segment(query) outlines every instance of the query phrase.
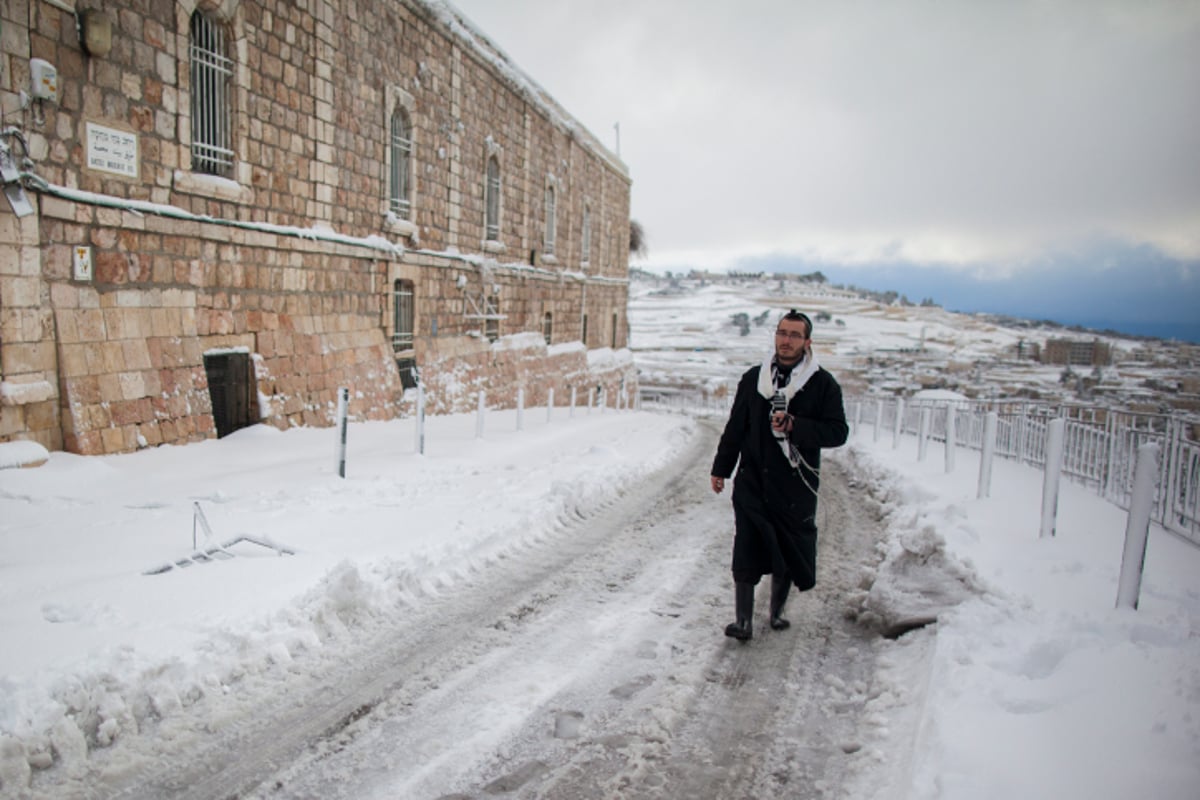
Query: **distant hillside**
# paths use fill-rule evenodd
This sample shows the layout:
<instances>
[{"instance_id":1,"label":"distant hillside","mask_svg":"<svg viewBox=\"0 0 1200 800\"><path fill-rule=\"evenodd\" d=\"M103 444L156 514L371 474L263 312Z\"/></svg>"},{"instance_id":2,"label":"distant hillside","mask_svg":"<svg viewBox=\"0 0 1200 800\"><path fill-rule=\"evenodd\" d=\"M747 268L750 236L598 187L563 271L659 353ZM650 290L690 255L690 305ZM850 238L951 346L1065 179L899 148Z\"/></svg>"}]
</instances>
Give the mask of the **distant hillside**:
<instances>
[{"instance_id":1,"label":"distant hillside","mask_svg":"<svg viewBox=\"0 0 1200 800\"><path fill-rule=\"evenodd\" d=\"M939 308L945 307L931 296L915 302L896 290L875 290L851 284L831 283L821 271L805 273L723 272L692 270L688 272L658 274L640 268L630 267L630 279L655 282L660 281L761 281L765 286L781 282L822 285L836 291L845 292L861 299L889 306ZM1035 332L1090 335L1136 342L1194 341L1194 339L1175 335L1164 336L1132 333L1108 327L1090 327L1079 324L1067 324L1048 319L1031 319L1005 314L947 308L952 312L966 315L1004 327Z\"/></svg>"}]
</instances>

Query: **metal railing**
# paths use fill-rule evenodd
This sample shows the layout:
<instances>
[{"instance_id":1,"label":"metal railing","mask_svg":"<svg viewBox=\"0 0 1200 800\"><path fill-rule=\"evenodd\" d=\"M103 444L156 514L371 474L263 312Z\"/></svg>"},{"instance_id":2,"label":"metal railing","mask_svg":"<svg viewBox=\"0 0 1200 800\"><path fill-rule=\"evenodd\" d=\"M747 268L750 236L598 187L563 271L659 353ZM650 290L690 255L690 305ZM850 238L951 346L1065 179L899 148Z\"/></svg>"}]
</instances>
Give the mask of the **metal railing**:
<instances>
[{"instance_id":1,"label":"metal railing","mask_svg":"<svg viewBox=\"0 0 1200 800\"><path fill-rule=\"evenodd\" d=\"M1200 443L1189 435L1195 421L1179 416L1125 412L1100 407L1056 405L1028 401L906 400L899 398L847 397L844 402L852 430L873 431L874 437L892 436L897 443L901 435L921 436L923 427L928 441L945 443L953 408L954 442L959 446L982 451L988 414L997 413L995 455L1044 470L1049 421L1066 419L1062 473L1072 481L1084 485L1124 510L1130 509L1138 447L1151 442L1158 444L1160 455L1153 519L1165 528L1200 546ZM659 386L641 388L640 405L643 409L711 415L727 415L733 397Z\"/></svg>"},{"instance_id":2,"label":"metal railing","mask_svg":"<svg viewBox=\"0 0 1200 800\"><path fill-rule=\"evenodd\" d=\"M1163 527L1200 545L1200 444L1188 437L1189 421L1177 416L1131 413L1091 407L1059 406L1026 402L968 401L907 401L897 398L846 398L847 415L854 427L877 425L876 437L886 430L894 436L921 433L921 416L928 415L927 438L945 443L948 423L953 408L956 444L981 451L987 414L997 413L996 455L1039 468L1045 468L1048 422L1060 418L1066 420L1062 473L1073 481L1086 486L1124 510L1130 507L1138 447L1152 441L1160 446L1159 472L1153 517Z\"/></svg>"}]
</instances>

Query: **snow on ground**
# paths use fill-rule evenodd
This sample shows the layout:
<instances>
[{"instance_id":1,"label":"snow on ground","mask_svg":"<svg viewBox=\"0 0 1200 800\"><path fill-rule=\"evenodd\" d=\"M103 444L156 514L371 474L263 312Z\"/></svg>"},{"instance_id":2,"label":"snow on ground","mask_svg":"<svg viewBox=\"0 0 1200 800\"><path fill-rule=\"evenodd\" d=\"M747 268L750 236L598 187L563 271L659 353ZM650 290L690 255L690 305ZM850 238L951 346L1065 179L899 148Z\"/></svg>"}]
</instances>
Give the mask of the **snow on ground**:
<instances>
[{"instance_id":1,"label":"snow on ground","mask_svg":"<svg viewBox=\"0 0 1200 800\"><path fill-rule=\"evenodd\" d=\"M118 456L84 457L58 452L40 468L0 470L0 758L0 785L7 789L27 779L26 761L40 768L84 748L109 745L147 721L176 713L207 687L222 686L268 663L289 663L319 642L339 619L421 600L446 580L534 541L574 509L594 507L665 462L691 425L685 418L628 412L557 408L548 422L545 408L525 410L520 432L513 411L488 412L484 439L476 439L476 415L428 418L425 455L415 454L413 421L351 424L345 480L337 477L335 429L278 430L260 425L214 441ZM234 557L146 575L192 553L194 536L200 549L245 535L294 551L290 556L248 541L231 546ZM198 503L214 534L194 533L194 505Z\"/></svg>"},{"instance_id":2,"label":"snow on ground","mask_svg":"<svg viewBox=\"0 0 1200 800\"><path fill-rule=\"evenodd\" d=\"M425 455L415 455L413 421L351 424L347 478L336 477L334 430L250 428L222 440L103 458L52 453L44 467L0 469L0 794L19 797L31 771L77 764L93 749L118 745L147 722L169 720L206 695L216 696L243 676L282 666L301 675L323 639L344 620L422 601L489 561L517 558L576 509L597 507L663 464L695 431L686 416L558 408L549 422L542 410L526 409L521 432L514 412L488 412L485 438L476 439L474 414L429 418ZM869 710L862 749L895 779L879 783L866 768L851 798L890 800L1053 798L1196 800L1200 786L1200 550L1156 529L1152 531L1138 611L1114 609L1126 515L1083 488L1064 482L1056 538L1039 539L1040 475L1029 468L998 460L990 499L976 499L977 456L964 450L949 475L939 457L917 462L915 442L874 436L868 423L835 456L856 469L860 484L882 498L889 536L879 566L847 604L861 620L895 632L936 617L938 622L881 646L877 685L866 694ZM732 337L725 310L772 310L770 297L740 298L717 294L677 300L659 315L646 292L631 299L635 346L662 360L648 367L669 375L732 376L760 359L772 324ZM247 535L295 552L287 556L248 540L229 546L235 557L146 575L192 552L194 534L201 547ZM30 455L0 444L0 464L27 463ZM212 540L193 528L196 503L212 526ZM847 332L870 327L843 310ZM948 326L970 348L972 328ZM717 628L713 647L726 645Z\"/></svg>"},{"instance_id":3,"label":"snow on ground","mask_svg":"<svg viewBox=\"0 0 1200 800\"><path fill-rule=\"evenodd\" d=\"M1127 514L1082 486L1063 482L1055 537L1040 539L1041 472L1003 460L995 461L990 498L977 499L978 453L961 450L949 475L939 454L918 462L915 438L906 436L895 449L890 432L875 439L871 425L857 429L850 445L867 480L888 500L890 548L863 608L900 623L939 611L923 711L915 744L908 792L877 791L875 798L991 800L1017 797L1194 800L1200 792L1200 549L1154 526L1149 543L1138 610L1115 609ZM900 649L893 668L903 682L914 679ZM881 745L902 749L904 740Z\"/></svg>"}]
</instances>

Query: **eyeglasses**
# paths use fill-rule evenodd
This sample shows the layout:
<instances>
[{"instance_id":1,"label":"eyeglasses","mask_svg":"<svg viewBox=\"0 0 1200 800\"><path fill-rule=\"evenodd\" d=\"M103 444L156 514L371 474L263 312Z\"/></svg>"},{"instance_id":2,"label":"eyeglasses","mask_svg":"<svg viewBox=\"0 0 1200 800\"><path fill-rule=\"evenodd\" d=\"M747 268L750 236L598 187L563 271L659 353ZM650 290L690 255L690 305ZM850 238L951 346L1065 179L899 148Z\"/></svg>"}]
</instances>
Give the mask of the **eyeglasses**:
<instances>
[{"instance_id":1,"label":"eyeglasses","mask_svg":"<svg viewBox=\"0 0 1200 800\"><path fill-rule=\"evenodd\" d=\"M803 341L807 338L804 334L796 332L777 329L774 334L778 337L789 339L793 341Z\"/></svg>"}]
</instances>

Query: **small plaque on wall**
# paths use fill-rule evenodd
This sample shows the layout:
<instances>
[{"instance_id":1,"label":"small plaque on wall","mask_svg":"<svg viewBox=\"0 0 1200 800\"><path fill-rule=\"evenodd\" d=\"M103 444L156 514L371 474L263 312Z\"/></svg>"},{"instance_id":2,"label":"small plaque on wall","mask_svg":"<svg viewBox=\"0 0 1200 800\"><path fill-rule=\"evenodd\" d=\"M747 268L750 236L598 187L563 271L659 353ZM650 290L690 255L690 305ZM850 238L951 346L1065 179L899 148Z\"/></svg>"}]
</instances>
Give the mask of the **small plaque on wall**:
<instances>
[{"instance_id":1,"label":"small plaque on wall","mask_svg":"<svg viewBox=\"0 0 1200 800\"><path fill-rule=\"evenodd\" d=\"M85 245L74 246L73 253L73 276L75 281L91 281L93 277L92 247Z\"/></svg>"},{"instance_id":2,"label":"small plaque on wall","mask_svg":"<svg viewBox=\"0 0 1200 800\"><path fill-rule=\"evenodd\" d=\"M87 147L86 152L86 166L90 169L133 178L138 177L138 136L134 133L110 128L89 122L86 126Z\"/></svg>"}]
</instances>

